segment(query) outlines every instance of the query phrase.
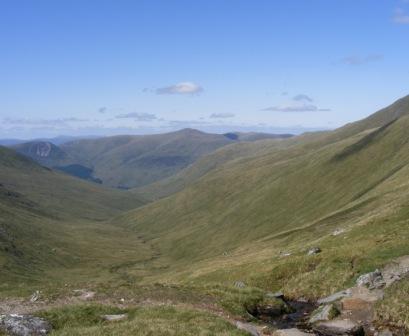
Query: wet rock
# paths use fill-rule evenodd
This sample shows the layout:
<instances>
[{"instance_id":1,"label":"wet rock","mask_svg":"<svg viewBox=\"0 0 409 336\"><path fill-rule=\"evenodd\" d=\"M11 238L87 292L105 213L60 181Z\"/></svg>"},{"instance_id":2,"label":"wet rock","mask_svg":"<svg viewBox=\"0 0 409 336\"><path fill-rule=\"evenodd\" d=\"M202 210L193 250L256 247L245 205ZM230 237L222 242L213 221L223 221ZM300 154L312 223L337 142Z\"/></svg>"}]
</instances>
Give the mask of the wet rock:
<instances>
[{"instance_id":1,"label":"wet rock","mask_svg":"<svg viewBox=\"0 0 409 336\"><path fill-rule=\"evenodd\" d=\"M357 280L356 283L358 287L366 287L370 289L377 289L382 288L384 287L386 283L385 282L381 271L377 269L373 272L368 273L360 276Z\"/></svg>"},{"instance_id":2,"label":"wet rock","mask_svg":"<svg viewBox=\"0 0 409 336\"><path fill-rule=\"evenodd\" d=\"M234 287L239 288L245 288L246 286L246 284L242 281L235 281L234 283Z\"/></svg>"},{"instance_id":3,"label":"wet rock","mask_svg":"<svg viewBox=\"0 0 409 336\"><path fill-rule=\"evenodd\" d=\"M307 253L307 255L315 255L321 253L322 251L320 247L313 247L309 249Z\"/></svg>"},{"instance_id":4,"label":"wet rock","mask_svg":"<svg viewBox=\"0 0 409 336\"><path fill-rule=\"evenodd\" d=\"M311 336L316 334L307 333L302 331L298 329L293 328L291 329L284 329L276 330L273 334L273 336Z\"/></svg>"},{"instance_id":5,"label":"wet rock","mask_svg":"<svg viewBox=\"0 0 409 336\"><path fill-rule=\"evenodd\" d=\"M36 317L28 315L23 315L12 314L8 315L0 315L0 330L5 332L8 334L16 336L36 336L47 335L52 329L51 325L46 320Z\"/></svg>"},{"instance_id":6,"label":"wet rock","mask_svg":"<svg viewBox=\"0 0 409 336\"><path fill-rule=\"evenodd\" d=\"M268 320L272 317L276 317L293 312L293 310L284 300L276 298L266 297L263 300L257 303L250 306L246 307L248 312L253 315L263 320Z\"/></svg>"},{"instance_id":7,"label":"wet rock","mask_svg":"<svg viewBox=\"0 0 409 336\"><path fill-rule=\"evenodd\" d=\"M328 321L333 319L339 315L340 313L338 309L336 308L334 304L329 304L320 307L313 312L310 318L308 323L313 324L320 321Z\"/></svg>"},{"instance_id":8,"label":"wet rock","mask_svg":"<svg viewBox=\"0 0 409 336\"><path fill-rule=\"evenodd\" d=\"M238 321L236 321L235 324L238 329L248 332L250 335L255 336L260 336L260 334L255 326L251 325L251 324Z\"/></svg>"},{"instance_id":9,"label":"wet rock","mask_svg":"<svg viewBox=\"0 0 409 336\"><path fill-rule=\"evenodd\" d=\"M114 314L112 315L103 315L101 316L103 320L111 322L124 320L128 318L128 315L126 314Z\"/></svg>"},{"instance_id":10,"label":"wet rock","mask_svg":"<svg viewBox=\"0 0 409 336\"><path fill-rule=\"evenodd\" d=\"M348 289L333 294L327 297L319 299L317 302L319 303L317 304L326 304L335 302L342 299L343 298L352 296L351 295L351 291L352 290Z\"/></svg>"},{"instance_id":11,"label":"wet rock","mask_svg":"<svg viewBox=\"0 0 409 336\"><path fill-rule=\"evenodd\" d=\"M324 322L320 322L314 325L313 330L321 335L326 336L343 336L347 335L356 336L365 336L363 327L359 324L348 319L343 320L335 320Z\"/></svg>"}]
</instances>

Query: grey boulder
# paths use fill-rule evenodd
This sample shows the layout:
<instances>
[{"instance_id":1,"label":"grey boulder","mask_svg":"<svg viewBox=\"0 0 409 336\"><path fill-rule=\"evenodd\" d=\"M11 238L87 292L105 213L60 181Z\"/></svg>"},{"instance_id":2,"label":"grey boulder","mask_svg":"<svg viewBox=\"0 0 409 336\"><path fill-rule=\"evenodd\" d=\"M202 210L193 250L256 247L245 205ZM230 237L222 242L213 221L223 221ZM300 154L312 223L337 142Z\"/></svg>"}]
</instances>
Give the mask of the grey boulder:
<instances>
[{"instance_id":1,"label":"grey boulder","mask_svg":"<svg viewBox=\"0 0 409 336\"><path fill-rule=\"evenodd\" d=\"M12 314L8 315L0 315L0 330L14 336L36 336L47 335L52 329L51 324L45 320L41 318L28 315L23 315Z\"/></svg>"}]
</instances>

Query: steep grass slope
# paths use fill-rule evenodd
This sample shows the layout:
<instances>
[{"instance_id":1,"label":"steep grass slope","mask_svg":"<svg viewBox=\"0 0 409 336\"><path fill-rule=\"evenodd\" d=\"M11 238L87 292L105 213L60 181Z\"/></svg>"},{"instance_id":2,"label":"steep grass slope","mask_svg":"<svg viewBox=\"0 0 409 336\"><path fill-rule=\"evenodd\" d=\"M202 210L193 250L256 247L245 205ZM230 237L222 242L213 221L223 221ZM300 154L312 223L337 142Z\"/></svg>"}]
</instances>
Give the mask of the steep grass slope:
<instances>
[{"instance_id":1,"label":"steep grass slope","mask_svg":"<svg viewBox=\"0 0 409 336\"><path fill-rule=\"evenodd\" d=\"M389 108L380 113L386 123L375 129L372 121L361 121L337 131L304 136L300 139L290 139L288 144L264 149L261 154L229 162L208 173L180 192L122 216L115 221L135 230L158 248L172 266L165 278L186 281L231 281L241 278L270 289L282 286L290 292L313 296L326 293L348 284L359 274L402 254L409 253L408 245L406 207L409 201L408 175L409 171L409 117L401 111L397 120L389 116L393 108ZM305 257L306 248L317 243L326 249L318 258ZM332 232L337 229L346 230L347 234L332 236ZM280 251L293 254L287 258L280 257ZM398 102L398 107L407 100Z\"/></svg>"}]
</instances>

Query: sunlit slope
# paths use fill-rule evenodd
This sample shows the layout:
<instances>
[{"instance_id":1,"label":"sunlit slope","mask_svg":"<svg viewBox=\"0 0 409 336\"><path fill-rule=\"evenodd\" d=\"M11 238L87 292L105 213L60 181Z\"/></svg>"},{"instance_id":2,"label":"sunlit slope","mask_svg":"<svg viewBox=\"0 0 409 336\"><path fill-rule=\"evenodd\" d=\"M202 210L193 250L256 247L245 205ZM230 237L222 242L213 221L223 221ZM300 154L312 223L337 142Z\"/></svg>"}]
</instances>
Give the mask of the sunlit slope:
<instances>
[{"instance_id":1,"label":"sunlit slope","mask_svg":"<svg viewBox=\"0 0 409 336\"><path fill-rule=\"evenodd\" d=\"M138 210L128 213L120 218L120 222L135 229L147 238L157 242L164 254L178 260L192 261L220 255L225 252L261 240L310 225L318 225L342 209L354 209L365 208L364 213L369 215L372 211L379 212L382 206L392 207L381 200L398 191L399 185L405 185L408 177L406 166L409 162L409 118L404 116L397 120L387 123L379 129L365 129L356 134L357 125L352 125L354 132L344 128L341 132L354 134L336 141L333 137L341 131L311 137L286 149L273 148L271 152L223 166L211 172L183 191ZM405 201L397 193L394 202ZM372 122L367 122L368 128L373 126ZM353 223L353 217L345 220ZM333 225L348 224L337 222ZM383 113L391 113L388 109Z\"/></svg>"}]
</instances>

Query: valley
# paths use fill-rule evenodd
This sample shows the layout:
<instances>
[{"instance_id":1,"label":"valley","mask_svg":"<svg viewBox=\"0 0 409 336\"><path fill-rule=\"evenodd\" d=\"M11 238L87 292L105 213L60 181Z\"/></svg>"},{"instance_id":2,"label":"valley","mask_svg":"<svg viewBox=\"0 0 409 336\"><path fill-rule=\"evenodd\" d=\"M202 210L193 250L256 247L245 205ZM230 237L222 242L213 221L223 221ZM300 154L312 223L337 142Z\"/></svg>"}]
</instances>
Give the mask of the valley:
<instances>
[{"instance_id":1,"label":"valley","mask_svg":"<svg viewBox=\"0 0 409 336\"><path fill-rule=\"evenodd\" d=\"M143 336L153 333L168 335L247 335L252 333L278 335L274 322L262 320L260 311L272 316L289 314L287 302L304 302L318 308L318 300L349 288L359 288L359 296L334 300L344 320L360 323L345 311L348 304L370 304L371 312L366 331L368 336L387 328L403 335L409 330L407 269L402 265L397 281L382 286L382 299L370 300L375 291L366 285L356 286L357 279L378 269L386 283L391 275L389 269L409 254L408 236L409 172L409 97L405 97L390 106L365 119L332 131L309 133L293 137L253 138L233 143L223 135L213 136L191 130L161 136L152 146L150 136L133 139L122 137L80 140L48 149L57 154L62 150L67 154L46 157L57 162L32 160L32 153L0 146L0 314L32 314L50 321L54 329L51 335L131 335L138 329ZM110 163L106 171L117 176L103 178L101 184L68 175L49 166L68 164L73 156L83 165L92 161ZM146 147L142 157L151 159L166 151L164 162L179 152L191 153L182 165L176 164L169 171L149 174L144 170L135 170L133 158L141 147L142 142ZM324 333L318 323L302 327L313 313L309 312L297 322L283 326L300 328L299 332L335 335L332 331ZM100 315L126 314L126 320L111 323L101 320ZM181 147L171 153L165 149L180 140ZM111 187L122 185L123 178L127 179L128 190ZM127 149L128 161L124 160L124 145ZM128 163L119 169L116 162ZM358 335L361 329L346 334Z\"/></svg>"}]
</instances>

